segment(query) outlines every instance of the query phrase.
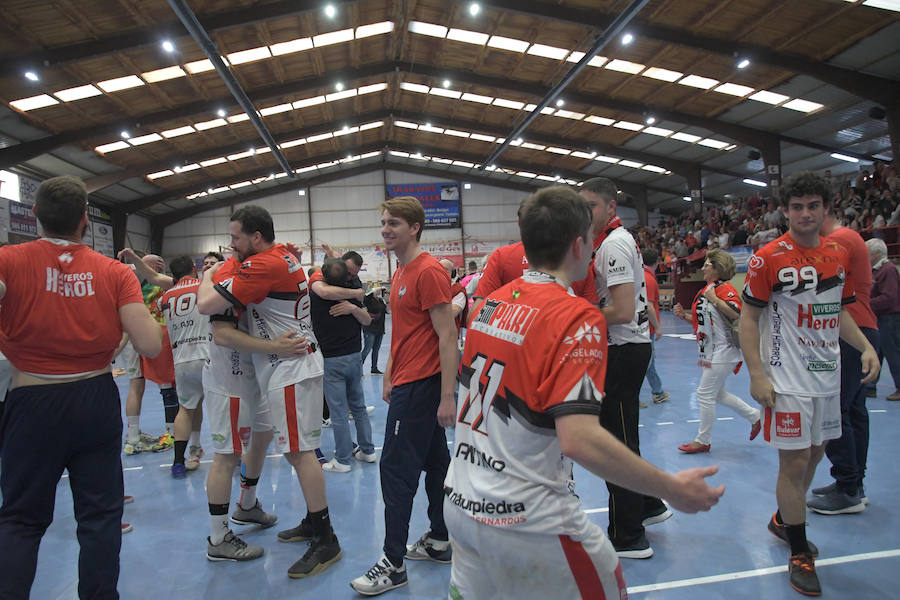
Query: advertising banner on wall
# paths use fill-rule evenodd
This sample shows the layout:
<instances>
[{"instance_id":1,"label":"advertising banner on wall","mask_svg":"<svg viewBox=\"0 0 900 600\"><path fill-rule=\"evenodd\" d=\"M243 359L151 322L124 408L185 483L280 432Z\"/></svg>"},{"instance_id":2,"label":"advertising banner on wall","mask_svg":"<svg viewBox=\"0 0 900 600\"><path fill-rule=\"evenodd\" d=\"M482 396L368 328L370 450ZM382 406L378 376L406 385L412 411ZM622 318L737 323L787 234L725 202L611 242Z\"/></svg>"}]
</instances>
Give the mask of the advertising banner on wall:
<instances>
[{"instance_id":1,"label":"advertising banner on wall","mask_svg":"<svg viewBox=\"0 0 900 600\"><path fill-rule=\"evenodd\" d=\"M426 228L432 229L447 228L460 228L461 186L459 182L438 182L436 183L410 184L392 184L386 186L387 197L410 196L417 198L425 210L426 218Z\"/></svg>"},{"instance_id":2,"label":"advertising banner on wall","mask_svg":"<svg viewBox=\"0 0 900 600\"><path fill-rule=\"evenodd\" d=\"M98 252L113 259L114 255L114 249L112 219L109 214L95 206L88 205L89 226L86 231L83 240L84 243Z\"/></svg>"},{"instance_id":3,"label":"advertising banner on wall","mask_svg":"<svg viewBox=\"0 0 900 600\"><path fill-rule=\"evenodd\" d=\"M725 250L735 259L737 272L747 272L747 261L753 253L753 250L751 246L738 246Z\"/></svg>"}]
</instances>

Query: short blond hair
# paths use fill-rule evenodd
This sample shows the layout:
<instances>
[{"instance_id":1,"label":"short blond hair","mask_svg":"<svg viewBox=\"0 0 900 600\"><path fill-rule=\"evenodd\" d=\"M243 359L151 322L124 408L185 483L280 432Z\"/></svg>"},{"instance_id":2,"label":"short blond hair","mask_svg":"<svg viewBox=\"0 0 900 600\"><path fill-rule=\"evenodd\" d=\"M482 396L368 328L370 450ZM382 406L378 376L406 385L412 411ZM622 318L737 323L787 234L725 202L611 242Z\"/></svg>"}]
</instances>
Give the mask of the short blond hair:
<instances>
[{"instance_id":1,"label":"short blond hair","mask_svg":"<svg viewBox=\"0 0 900 600\"><path fill-rule=\"evenodd\" d=\"M727 281L734 277L736 270L736 264L735 260L731 254L719 249L709 250L706 256L706 260L711 264L718 274L720 279Z\"/></svg>"},{"instance_id":2,"label":"short blond hair","mask_svg":"<svg viewBox=\"0 0 900 600\"><path fill-rule=\"evenodd\" d=\"M420 227L416 236L416 240L420 241L422 233L425 227L425 212L420 202L415 197L409 196L398 196L386 200L379 205L379 212L387 211L393 216L399 217L405 220L410 227L417 223Z\"/></svg>"}]
</instances>

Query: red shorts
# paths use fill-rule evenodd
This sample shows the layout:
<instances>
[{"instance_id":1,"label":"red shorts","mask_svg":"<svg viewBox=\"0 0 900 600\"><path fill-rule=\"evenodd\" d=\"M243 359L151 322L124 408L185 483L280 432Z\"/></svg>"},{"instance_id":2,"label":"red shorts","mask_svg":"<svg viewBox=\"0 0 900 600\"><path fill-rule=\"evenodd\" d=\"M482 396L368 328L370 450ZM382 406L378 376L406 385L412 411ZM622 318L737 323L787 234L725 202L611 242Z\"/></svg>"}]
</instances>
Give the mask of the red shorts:
<instances>
[{"instance_id":1,"label":"red shorts","mask_svg":"<svg viewBox=\"0 0 900 600\"><path fill-rule=\"evenodd\" d=\"M162 329L163 335L161 352L154 358L150 359L141 355L141 366L143 377L158 384L175 384L174 361L167 327L163 326Z\"/></svg>"}]
</instances>

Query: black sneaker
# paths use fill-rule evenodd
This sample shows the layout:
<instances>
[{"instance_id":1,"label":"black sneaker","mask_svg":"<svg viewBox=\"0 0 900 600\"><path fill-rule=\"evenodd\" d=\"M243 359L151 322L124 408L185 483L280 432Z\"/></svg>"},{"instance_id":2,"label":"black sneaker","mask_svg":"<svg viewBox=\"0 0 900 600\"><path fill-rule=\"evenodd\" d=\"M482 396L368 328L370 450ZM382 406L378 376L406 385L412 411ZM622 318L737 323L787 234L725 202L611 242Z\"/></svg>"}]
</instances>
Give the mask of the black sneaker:
<instances>
[{"instance_id":1,"label":"black sneaker","mask_svg":"<svg viewBox=\"0 0 900 600\"><path fill-rule=\"evenodd\" d=\"M776 513L774 513L768 524L768 530L774 535L786 543L790 544L784 524L776 521ZM818 557L819 553L818 549L811 541L807 540L808 546L813 557Z\"/></svg>"},{"instance_id":2,"label":"black sneaker","mask_svg":"<svg viewBox=\"0 0 900 600\"><path fill-rule=\"evenodd\" d=\"M326 538L313 538L306 553L288 569L288 577L293 578L303 578L312 576L324 571L327 567L336 562L342 557L342 551L337 538L332 534Z\"/></svg>"},{"instance_id":3,"label":"black sneaker","mask_svg":"<svg viewBox=\"0 0 900 600\"><path fill-rule=\"evenodd\" d=\"M394 566L386 556L382 555L380 559L363 575L351 581L350 586L361 595L371 596L377 595L407 584L408 580L405 565Z\"/></svg>"},{"instance_id":4,"label":"black sneaker","mask_svg":"<svg viewBox=\"0 0 900 600\"><path fill-rule=\"evenodd\" d=\"M815 496L807 501L807 507L817 513L827 515L833 515L859 513L865 510L865 505L859 494L851 496L836 486L831 492L821 496Z\"/></svg>"},{"instance_id":5,"label":"black sneaker","mask_svg":"<svg viewBox=\"0 0 900 600\"><path fill-rule=\"evenodd\" d=\"M654 513L645 515L642 521L642 526L645 527L662 522L673 516L672 511L664 503L661 508Z\"/></svg>"},{"instance_id":6,"label":"black sneaker","mask_svg":"<svg viewBox=\"0 0 900 600\"><path fill-rule=\"evenodd\" d=\"M299 542L309 540L313 538L313 532L312 527L308 520L304 518L299 525L293 528L278 532L277 537L280 542Z\"/></svg>"},{"instance_id":7,"label":"black sneaker","mask_svg":"<svg viewBox=\"0 0 900 600\"><path fill-rule=\"evenodd\" d=\"M804 595L813 596L817 596L821 595L821 587L816 573L813 555L808 554L799 554L790 556L789 565L789 575L792 588Z\"/></svg>"},{"instance_id":8,"label":"black sneaker","mask_svg":"<svg viewBox=\"0 0 900 600\"><path fill-rule=\"evenodd\" d=\"M646 559L651 558L654 552L644 534L640 538L629 544L619 544L613 543L614 548L619 558Z\"/></svg>"},{"instance_id":9,"label":"black sneaker","mask_svg":"<svg viewBox=\"0 0 900 600\"><path fill-rule=\"evenodd\" d=\"M814 496L824 497L830 494L839 488L836 482L832 482L830 485L812 489L810 493ZM860 484L857 488L859 498L865 506L869 504L869 499L865 493L864 486Z\"/></svg>"},{"instance_id":10,"label":"black sneaker","mask_svg":"<svg viewBox=\"0 0 900 600\"><path fill-rule=\"evenodd\" d=\"M371 371L372 374L377 374L381 375L384 373L381 371L376 367L377 368L372 368Z\"/></svg>"}]
</instances>

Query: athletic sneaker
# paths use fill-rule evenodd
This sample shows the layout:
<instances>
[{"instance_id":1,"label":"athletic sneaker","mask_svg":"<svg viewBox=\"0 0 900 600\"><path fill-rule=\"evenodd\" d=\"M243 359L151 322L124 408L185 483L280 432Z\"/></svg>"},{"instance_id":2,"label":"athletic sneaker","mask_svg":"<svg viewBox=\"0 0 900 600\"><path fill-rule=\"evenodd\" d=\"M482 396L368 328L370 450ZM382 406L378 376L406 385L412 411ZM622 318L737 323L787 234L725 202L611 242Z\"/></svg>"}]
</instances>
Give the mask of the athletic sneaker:
<instances>
[{"instance_id":1,"label":"athletic sneaker","mask_svg":"<svg viewBox=\"0 0 900 600\"><path fill-rule=\"evenodd\" d=\"M654 552L645 535L641 535L639 539L630 544L624 545L619 545L613 544L619 558L646 559L652 557Z\"/></svg>"},{"instance_id":2,"label":"athletic sneaker","mask_svg":"<svg viewBox=\"0 0 900 600\"><path fill-rule=\"evenodd\" d=\"M812 495L817 496L824 496L830 493L837 488L837 482L832 482L831 484L819 488L815 488L811 490ZM868 505L869 503L869 499L865 493L864 486L860 485L858 488L858 494L863 504Z\"/></svg>"},{"instance_id":3,"label":"athletic sneaker","mask_svg":"<svg viewBox=\"0 0 900 600\"><path fill-rule=\"evenodd\" d=\"M335 457L330 460L322 465L322 469L327 472L346 473L351 471L351 466L339 462Z\"/></svg>"},{"instance_id":4,"label":"athletic sneaker","mask_svg":"<svg viewBox=\"0 0 900 600\"><path fill-rule=\"evenodd\" d=\"M363 595L374 596L402 586L408 583L405 565L395 567L387 557L382 555L380 559L363 575L351 581L350 585L354 590Z\"/></svg>"},{"instance_id":5,"label":"athletic sneaker","mask_svg":"<svg viewBox=\"0 0 900 600\"><path fill-rule=\"evenodd\" d=\"M639 401L639 408L643 409L648 407L648 404L642 401Z\"/></svg>"},{"instance_id":6,"label":"athletic sneaker","mask_svg":"<svg viewBox=\"0 0 900 600\"><path fill-rule=\"evenodd\" d=\"M694 442L686 443L679 446L678 449L683 452L687 454L704 453L710 451L711 445L709 444L701 444L695 441Z\"/></svg>"},{"instance_id":7,"label":"athletic sneaker","mask_svg":"<svg viewBox=\"0 0 900 600\"><path fill-rule=\"evenodd\" d=\"M156 452L160 452L168 450L174 446L174 437L168 433L164 433L158 440L157 448L152 451Z\"/></svg>"},{"instance_id":8,"label":"athletic sneaker","mask_svg":"<svg viewBox=\"0 0 900 600\"><path fill-rule=\"evenodd\" d=\"M662 509L658 511L654 514L645 516L642 522L642 526L645 527L663 522L673 516L673 512L665 505L663 505Z\"/></svg>"},{"instance_id":9,"label":"athletic sneaker","mask_svg":"<svg viewBox=\"0 0 900 600\"><path fill-rule=\"evenodd\" d=\"M383 375L383 372L381 371L376 367L375 367L370 370L371 374L382 375Z\"/></svg>"},{"instance_id":10,"label":"athletic sneaker","mask_svg":"<svg viewBox=\"0 0 900 600\"><path fill-rule=\"evenodd\" d=\"M332 426L332 422L330 417L326 419L323 419L322 423L322 427L325 428L331 428Z\"/></svg>"},{"instance_id":11,"label":"athletic sneaker","mask_svg":"<svg viewBox=\"0 0 900 600\"><path fill-rule=\"evenodd\" d=\"M670 394L667 392L663 392L659 394L652 394L652 399L655 404L666 402L670 398Z\"/></svg>"},{"instance_id":12,"label":"athletic sneaker","mask_svg":"<svg viewBox=\"0 0 900 600\"><path fill-rule=\"evenodd\" d=\"M430 536L431 531L427 530L423 535L415 544L408 546L405 558L412 560L428 560L439 563L447 564L452 561L452 550L449 541L443 541L432 539Z\"/></svg>"},{"instance_id":13,"label":"athletic sneaker","mask_svg":"<svg viewBox=\"0 0 900 600\"><path fill-rule=\"evenodd\" d=\"M810 596L817 596L821 595L821 587L815 569L814 558L809 554L797 554L791 556L789 560L789 574L791 587L802 594Z\"/></svg>"},{"instance_id":14,"label":"athletic sneaker","mask_svg":"<svg viewBox=\"0 0 900 600\"><path fill-rule=\"evenodd\" d=\"M358 460L362 462L369 463L375 463L377 459L374 451L371 453L367 453L363 452L359 446L355 446L353 450L353 456Z\"/></svg>"},{"instance_id":15,"label":"athletic sneaker","mask_svg":"<svg viewBox=\"0 0 900 600\"><path fill-rule=\"evenodd\" d=\"M299 525L293 528L281 531L277 535L278 541L288 543L306 541L313 538L313 530L311 525L305 517Z\"/></svg>"},{"instance_id":16,"label":"athletic sneaker","mask_svg":"<svg viewBox=\"0 0 900 600\"><path fill-rule=\"evenodd\" d=\"M207 558L211 561L248 561L261 557L264 553L264 548L257 546L249 545L229 530L226 534L224 540L219 544L213 545L207 537L208 545Z\"/></svg>"},{"instance_id":17,"label":"athletic sneaker","mask_svg":"<svg viewBox=\"0 0 900 600\"><path fill-rule=\"evenodd\" d=\"M784 524L776 522L776 517L777 513L774 513L768 524L768 530L774 535L786 543L790 545L790 542L788 538ZM807 540L808 546L813 557L817 557L819 554L817 547L811 541Z\"/></svg>"},{"instance_id":18,"label":"athletic sneaker","mask_svg":"<svg viewBox=\"0 0 900 600\"><path fill-rule=\"evenodd\" d=\"M242 525L249 525L254 524L259 525L263 528L268 528L274 525L277 520L277 515L270 513L266 513L262 508L258 498L255 504L251 509L245 509L238 503L230 518L230 522Z\"/></svg>"},{"instance_id":19,"label":"athletic sneaker","mask_svg":"<svg viewBox=\"0 0 900 600\"><path fill-rule=\"evenodd\" d=\"M141 431L139 435L140 440L146 443L151 445L155 445L159 443L160 436L154 436Z\"/></svg>"},{"instance_id":20,"label":"athletic sneaker","mask_svg":"<svg viewBox=\"0 0 900 600\"><path fill-rule=\"evenodd\" d=\"M303 578L312 576L324 571L327 567L336 562L342 557L342 551L336 536L332 534L326 538L313 538L306 553L288 569L288 577L293 578Z\"/></svg>"},{"instance_id":21,"label":"athletic sneaker","mask_svg":"<svg viewBox=\"0 0 900 600\"><path fill-rule=\"evenodd\" d=\"M128 523L121 523L121 533L124 534L131 532L133 529L132 525Z\"/></svg>"},{"instance_id":22,"label":"athletic sneaker","mask_svg":"<svg viewBox=\"0 0 900 600\"><path fill-rule=\"evenodd\" d=\"M186 477L186 464L174 463L171 468L171 474L173 478L178 479L182 479Z\"/></svg>"},{"instance_id":23,"label":"athletic sneaker","mask_svg":"<svg viewBox=\"0 0 900 600\"><path fill-rule=\"evenodd\" d=\"M134 502L134 496L128 495L124 495L123 500L123 504L129 504Z\"/></svg>"},{"instance_id":24,"label":"athletic sneaker","mask_svg":"<svg viewBox=\"0 0 900 600\"><path fill-rule=\"evenodd\" d=\"M155 440L151 443L145 442L144 439L140 439L135 442L126 442L124 446L124 453L127 455L133 455L145 452L156 452L158 447L157 441Z\"/></svg>"},{"instance_id":25,"label":"athletic sneaker","mask_svg":"<svg viewBox=\"0 0 900 600\"><path fill-rule=\"evenodd\" d=\"M186 460L186 469L190 471L195 470L199 467L200 459L205 455L203 448L200 446L190 446L187 459Z\"/></svg>"},{"instance_id":26,"label":"athletic sneaker","mask_svg":"<svg viewBox=\"0 0 900 600\"><path fill-rule=\"evenodd\" d=\"M844 492L841 488L835 487L829 493L814 497L807 501L807 506L816 513L827 515L850 514L862 512L866 507L859 494L852 496Z\"/></svg>"},{"instance_id":27,"label":"athletic sneaker","mask_svg":"<svg viewBox=\"0 0 900 600\"><path fill-rule=\"evenodd\" d=\"M896 389L892 394L888 395L885 399L888 401L900 401L900 389Z\"/></svg>"}]
</instances>

